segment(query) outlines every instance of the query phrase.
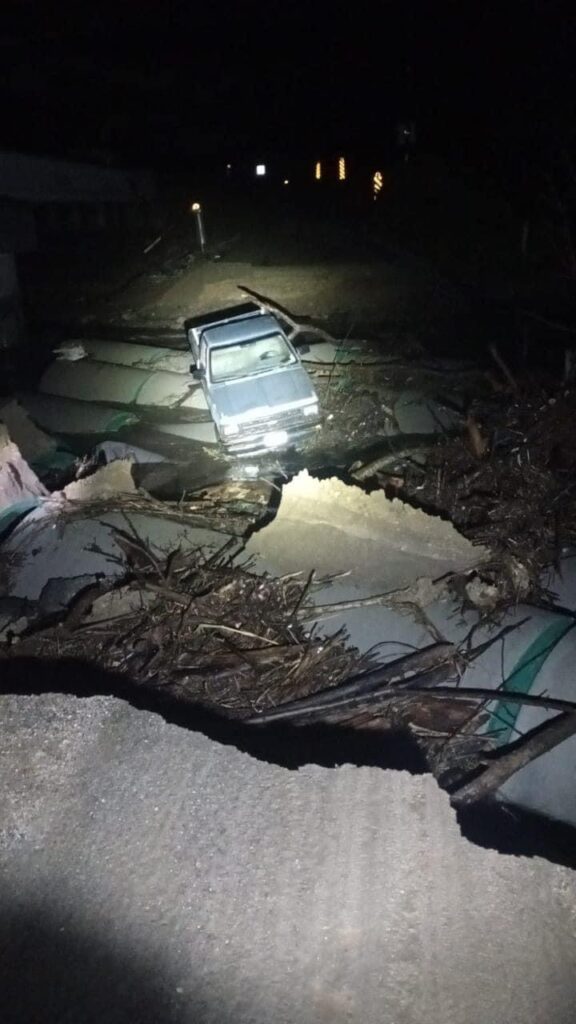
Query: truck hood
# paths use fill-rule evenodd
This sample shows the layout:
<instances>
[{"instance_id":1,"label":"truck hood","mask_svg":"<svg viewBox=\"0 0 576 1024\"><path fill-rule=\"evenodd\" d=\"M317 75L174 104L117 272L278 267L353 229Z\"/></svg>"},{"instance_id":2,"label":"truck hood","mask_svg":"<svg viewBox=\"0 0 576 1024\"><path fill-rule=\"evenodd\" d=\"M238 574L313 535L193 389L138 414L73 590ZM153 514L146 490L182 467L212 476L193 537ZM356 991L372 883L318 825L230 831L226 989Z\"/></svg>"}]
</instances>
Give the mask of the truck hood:
<instances>
[{"instance_id":1,"label":"truck hood","mask_svg":"<svg viewBox=\"0 0 576 1024\"><path fill-rule=\"evenodd\" d=\"M279 371L211 386L214 419L220 422L231 420L242 421L250 421L279 413L284 409L290 409L316 401L317 397L307 372L299 365Z\"/></svg>"}]
</instances>

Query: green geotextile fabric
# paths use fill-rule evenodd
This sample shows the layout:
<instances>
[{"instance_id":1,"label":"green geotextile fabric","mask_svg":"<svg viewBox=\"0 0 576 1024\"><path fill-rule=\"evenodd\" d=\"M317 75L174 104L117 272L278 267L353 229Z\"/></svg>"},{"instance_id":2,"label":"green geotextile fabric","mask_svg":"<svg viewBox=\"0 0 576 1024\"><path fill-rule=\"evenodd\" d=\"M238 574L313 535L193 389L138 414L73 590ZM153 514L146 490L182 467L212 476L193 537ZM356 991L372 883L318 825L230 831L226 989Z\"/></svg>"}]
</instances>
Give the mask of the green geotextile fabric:
<instances>
[{"instance_id":1,"label":"green geotextile fabric","mask_svg":"<svg viewBox=\"0 0 576 1024\"><path fill-rule=\"evenodd\" d=\"M531 689L550 655L557 645L576 624L574 620L561 617L543 630L529 645L505 680L500 692L504 694L508 692L523 694L529 694ZM497 732L499 746L510 742L522 705L518 703L509 703L504 700L500 700L491 705L491 716L486 730Z\"/></svg>"}]
</instances>

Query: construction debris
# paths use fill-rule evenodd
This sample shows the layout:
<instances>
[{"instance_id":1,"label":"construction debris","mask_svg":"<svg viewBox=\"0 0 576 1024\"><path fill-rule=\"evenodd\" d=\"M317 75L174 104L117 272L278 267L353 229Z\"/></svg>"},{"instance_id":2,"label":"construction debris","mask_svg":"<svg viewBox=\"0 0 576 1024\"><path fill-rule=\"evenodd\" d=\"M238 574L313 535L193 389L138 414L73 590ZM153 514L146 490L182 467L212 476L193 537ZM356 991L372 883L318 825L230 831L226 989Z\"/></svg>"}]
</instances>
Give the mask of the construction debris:
<instances>
[{"instance_id":1,"label":"construction debris","mask_svg":"<svg viewBox=\"0 0 576 1024\"><path fill-rule=\"evenodd\" d=\"M208 558L199 548L187 552L178 547L162 559L136 534L117 529L114 539L125 554L124 583L119 591L101 583L81 594L58 625L31 632L14 647L13 656L77 657L80 637L83 657L124 675L130 683L186 703L197 704L240 718L345 679L360 663L356 651L348 648L343 635L319 638L304 627L298 612L306 600L307 582L297 578L274 579L258 576L230 562L230 544L225 544Z\"/></svg>"}]
</instances>

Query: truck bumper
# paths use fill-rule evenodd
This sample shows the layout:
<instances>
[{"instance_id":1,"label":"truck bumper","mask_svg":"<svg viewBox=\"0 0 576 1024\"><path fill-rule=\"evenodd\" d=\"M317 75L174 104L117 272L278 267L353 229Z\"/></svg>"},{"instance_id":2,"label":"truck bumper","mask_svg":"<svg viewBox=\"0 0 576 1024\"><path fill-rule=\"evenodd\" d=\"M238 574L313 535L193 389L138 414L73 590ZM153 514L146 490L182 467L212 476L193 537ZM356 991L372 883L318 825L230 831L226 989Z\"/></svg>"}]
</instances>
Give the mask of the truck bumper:
<instances>
[{"instance_id":1,"label":"truck bumper","mask_svg":"<svg viewBox=\"0 0 576 1024\"><path fill-rule=\"evenodd\" d=\"M261 452L282 450L293 447L314 436L320 428L320 420L305 424L289 427L285 429L275 427L267 431L262 430L244 434L236 435L232 438L220 438L226 453L237 455L252 455Z\"/></svg>"}]
</instances>

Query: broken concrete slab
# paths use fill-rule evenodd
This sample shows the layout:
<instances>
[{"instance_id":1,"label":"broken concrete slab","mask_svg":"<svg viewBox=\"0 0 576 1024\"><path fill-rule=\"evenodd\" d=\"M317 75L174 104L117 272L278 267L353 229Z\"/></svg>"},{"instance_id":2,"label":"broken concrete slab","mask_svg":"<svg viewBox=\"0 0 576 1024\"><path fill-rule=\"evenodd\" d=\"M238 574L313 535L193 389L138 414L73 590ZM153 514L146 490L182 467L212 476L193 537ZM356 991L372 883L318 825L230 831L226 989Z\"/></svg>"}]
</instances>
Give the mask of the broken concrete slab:
<instances>
[{"instance_id":1,"label":"broken concrete slab","mask_svg":"<svg viewBox=\"0 0 576 1024\"><path fill-rule=\"evenodd\" d=\"M21 396L21 402L34 421L46 430L58 435L115 434L122 428L139 423L139 416L134 412L103 405L92 404L88 401L82 401L45 394L35 393L27 393Z\"/></svg>"},{"instance_id":2,"label":"broken concrete slab","mask_svg":"<svg viewBox=\"0 0 576 1024\"><path fill-rule=\"evenodd\" d=\"M87 501L103 499L120 493L125 494L136 493L137 489L132 476L132 468L133 462L129 459L118 459L99 468L91 475L75 481L67 485L61 492L66 499L73 501Z\"/></svg>"},{"instance_id":3,"label":"broken concrete slab","mask_svg":"<svg viewBox=\"0 0 576 1024\"><path fill-rule=\"evenodd\" d=\"M135 406L208 410L202 388L193 382L191 377L178 373L144 370L86 359L78 362L55 362L48 367L41 379L39 389L41 393L54 395L89 402L106 402L121 406Z\"/></svg>"},{"instance_id":4,"label":"broken concrete slab","mask_svg":"<svg viewBox=\"0 0 576 1024\"><path fill-rule=\"evenodd\" d=\"M317 570L318 575L342 572L350 572L350 578L392 590L408 585L421 576L438 577L447 572L463 571L475 567L487 557L487 551L470 543L448 522L407 505L398 499L388 499L381 490L368 494L358 487L348 485L335 478L319 481L304 470L283 488L279 509L273 522L251 537L247 551L273 563L278 572L293 571L295 567Z\"/></svg>"},{"instance_id":5,"label":"broken concrete slab","mask_svg":"<svg viewBox=\"0 0 576 1024\"><path fill-rule=\"evenodd\" d=\"M464 420L463 414L448 408L436 398L417 391L404 391L392 404L395 422L394 432L398 431L403 434L435 434L462 428Z\"/></svg>"},{"instance_id":6,"label":"broken concrete slab","mask_svg":"<svg viewBox=\"0 0 576 1024\"><path fill-rule=\"evenodd\" d=\"M162 370L174 373L189 375L192 358L189 349L183 351L150 345L93 339L82 339L81 344L90 359L100 362L131 367L136 369L147 370Z\"/></svg>"},{"instance_id":7,"label":"broken concrete slab","mask_svg":"<svg viewBox=\"0 0 576 1024\"><path fill-rule=\"evenodd\" d=\"M111 511L102 515L71 519L57 515L57 503L48 502L28 515L24 521L16 526L2 545L2 556L7 569L9 592L14 596L37 601L48 580L59 579L69 580L82 578L81 584L70 595L84 588L86 582L83 577L95 579L108 577L117 578L125 573L124 552L115 540L114 529L132 530L155 550L166 552L180 546L188 549L192 547L220 548L227 538L225 534L212 530L185 526L179 522L152 515Z\"/></svg>"},{"instance_id":8,"label":"broken concrete slab","mask_svg":"<svg viewBox=\"0 0 576 1024\"><path fill-rule=\"evenodd\" d=\"M488 555L484 549L472 545L449 523L407 505L397 499L389 500L381 490L367 495L360 487L348 485L337 479L317 480L304 470L284 487L275 520L250 536L245 552L256 559L255 565L274 574L300 571L307 575L314 568L317 577L346 574L329 587L315 591L316 604L353 602L378 594L416 587L417 596L421 596L418 582L421 578L436 579L448 573L466 571L480 564ZM329 620L331 631L345 626L354 645L363 653L383 642L389 656L400 656L406 645L423 646L431 640L423 621L399 613L399 607L379 605L333 612ZM434 591L439 605L443 596ZM453 605L449 596L447 608Z\"/></svg>"},{"instance_id":9,"label":"broken concrete slab","mask_svg":"<svg viewBox=\"0 0 576 1024\"><path fill-rule=\"evenodd\" d=\"M215 427L212 421L208 422L182 423L166 423L156 424L156 430L163 434L172 435L187 440L197 442L204 445L212 445L216 446L219 442Z\"/></svg>"}]
</instances>

